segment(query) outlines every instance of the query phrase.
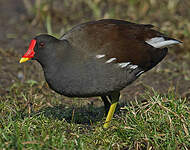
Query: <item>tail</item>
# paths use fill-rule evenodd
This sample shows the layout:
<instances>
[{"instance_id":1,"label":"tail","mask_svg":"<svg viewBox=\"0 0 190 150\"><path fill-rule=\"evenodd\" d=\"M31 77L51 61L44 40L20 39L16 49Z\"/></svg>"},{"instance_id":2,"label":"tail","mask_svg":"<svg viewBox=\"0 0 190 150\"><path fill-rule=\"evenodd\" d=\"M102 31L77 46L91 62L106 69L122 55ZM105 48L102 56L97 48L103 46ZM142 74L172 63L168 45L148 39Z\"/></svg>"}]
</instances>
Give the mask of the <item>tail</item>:
<instances>
[{"instance_id":1,"label":"tail","mask_svg":"<svg viewBox=\"0 0 190 150\"><path fill-rule=\"evenodd\" d=\"M183 42L180 41L172 38L166 37L161 37L163 36L159 37L155 37L145 41L147 43L152 46L156 48L161 48L166 47L170 45L179 44Z\"/></svg>"}]
</instances>

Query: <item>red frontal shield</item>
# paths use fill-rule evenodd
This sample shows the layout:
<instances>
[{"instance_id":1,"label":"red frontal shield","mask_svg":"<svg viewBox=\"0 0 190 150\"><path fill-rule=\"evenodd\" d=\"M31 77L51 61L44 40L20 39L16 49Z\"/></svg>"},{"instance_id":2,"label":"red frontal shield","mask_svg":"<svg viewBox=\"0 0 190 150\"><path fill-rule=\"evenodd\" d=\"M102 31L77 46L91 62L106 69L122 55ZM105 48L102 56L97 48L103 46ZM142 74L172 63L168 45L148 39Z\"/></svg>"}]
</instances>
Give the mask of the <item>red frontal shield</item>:
<instances>
[{"instance_id":1,"label":"red frontal shield","mask_svg":"<svg viewBox=\"0 0 190 150\"><path fill-rule=\"evenodd\" d=\"M34 48L36 44L36 40L34 39L32 40L31 41L29 47L27 51L22 57L25 58L33 58L35 53L34 50Z\"/></svg>"}]
</instances>

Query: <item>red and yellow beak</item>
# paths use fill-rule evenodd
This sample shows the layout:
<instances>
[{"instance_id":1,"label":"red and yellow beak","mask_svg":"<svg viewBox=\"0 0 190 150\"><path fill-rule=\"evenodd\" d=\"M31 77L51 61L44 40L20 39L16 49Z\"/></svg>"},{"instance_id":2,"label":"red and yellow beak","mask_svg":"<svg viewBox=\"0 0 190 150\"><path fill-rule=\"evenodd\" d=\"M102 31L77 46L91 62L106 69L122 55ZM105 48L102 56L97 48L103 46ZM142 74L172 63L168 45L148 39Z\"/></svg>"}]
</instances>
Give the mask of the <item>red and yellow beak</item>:
<instances>
[{"instance_id":1,"label":"red and yellow beak","mask_svg":"<svg viewBox=\"0 0 190 150\"><path fill-rule=\"evenodd\" d=\"M34 39L32 40L31 41L29 47L27 51L22 57L19 62L22 63L27 61L34 57L35 51L34 53L34 48L36 44L36 40Z\"/></svg>"}]
</instances>

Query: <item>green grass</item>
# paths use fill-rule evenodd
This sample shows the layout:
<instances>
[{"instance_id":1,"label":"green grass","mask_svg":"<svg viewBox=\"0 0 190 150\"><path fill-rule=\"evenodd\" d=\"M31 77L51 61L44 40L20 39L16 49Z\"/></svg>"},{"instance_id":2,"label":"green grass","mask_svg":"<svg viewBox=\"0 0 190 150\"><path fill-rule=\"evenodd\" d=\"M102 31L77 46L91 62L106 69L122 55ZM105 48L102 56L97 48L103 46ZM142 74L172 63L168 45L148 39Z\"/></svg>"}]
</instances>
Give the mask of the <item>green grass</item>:
<instances>
[{"instance_id":1,"label":"green grass","mask_svg":"<svg viewBox=\"0 0 190 150\"><path fill-rule=\"evenodd\" d=\"M140 103L136 101L131 102L128 106L124 106L117 111L109 129L105 130L102 127L105 117L103 117L104 110L103 107L97 108L97 106L88 105L84 105L82 99L74 99L75 103L72 105L63 103L62 101L63 97L51 91L49 91L45 83L39 83L31 80L24 83L17 83L12 86L11 87L7 94L0 98L0 114L1 118L0 123L0 149L82 149L158 149L169 150L176 149L185 150L190 149L190 115L189 102L184 99L178 98L174 93L170 92L165 95L161 95L152 90L148 90L147 94L143 95L144 102Z\"/></svg>"}]
</instances>

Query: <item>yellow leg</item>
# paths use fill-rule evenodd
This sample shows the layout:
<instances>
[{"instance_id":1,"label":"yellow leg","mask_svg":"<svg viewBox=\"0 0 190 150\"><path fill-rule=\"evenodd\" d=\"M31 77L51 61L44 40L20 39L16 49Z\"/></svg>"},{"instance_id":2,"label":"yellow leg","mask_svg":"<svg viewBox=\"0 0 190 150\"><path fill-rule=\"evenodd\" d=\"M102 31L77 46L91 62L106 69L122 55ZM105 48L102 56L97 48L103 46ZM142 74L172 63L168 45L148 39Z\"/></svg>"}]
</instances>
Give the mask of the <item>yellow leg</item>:
<instances>
[{"instance_id":1,"label":"yellow leg","mask_svg":"<svg viewBox=\"0 0 190 150\"><path fill-rule=\"evenodd\" d=\"M108 114L106 118L106 119L105 123L103 127L106 128L108 128L112 118L115 111L115 109L117 105L118 102L115 102L111 104Z\"/></svg>"}]
</instances>

